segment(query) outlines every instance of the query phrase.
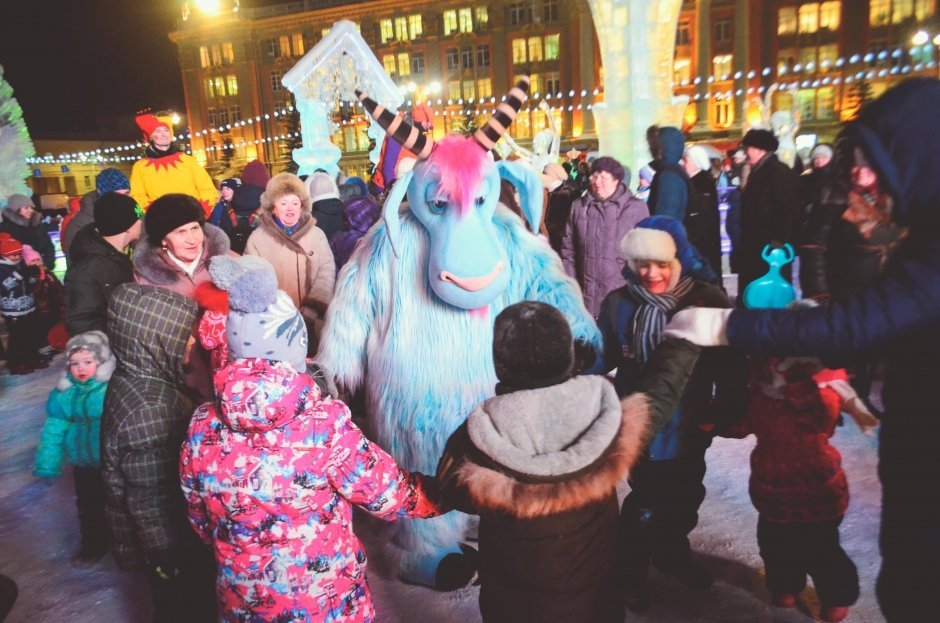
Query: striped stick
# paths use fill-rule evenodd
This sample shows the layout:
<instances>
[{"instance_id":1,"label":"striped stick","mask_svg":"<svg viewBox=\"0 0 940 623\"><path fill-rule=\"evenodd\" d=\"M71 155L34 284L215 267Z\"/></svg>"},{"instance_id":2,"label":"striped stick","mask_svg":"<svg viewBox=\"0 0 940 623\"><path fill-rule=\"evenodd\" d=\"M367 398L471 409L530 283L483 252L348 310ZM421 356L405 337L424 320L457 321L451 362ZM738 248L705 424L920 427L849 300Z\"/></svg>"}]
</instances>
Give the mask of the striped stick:
<instances>
[{"instance_id":1,"label":"striped stick","mask_svg":"<svg viewBox=\"0 0 940 623\"><path fill-rule=\"evenodd\" d=\"M530 77L525 74L509 92L504 101L498 105L493 115L484 126L480 128L474 133L473 138L485 151L489 151L506 131L515 118L522 105L526 101L530 82Z\"/></svg>"},{"instance_id":2,"label":"striped stick","mask_svg":"<svg viewBox=\"0 0 940 623\"><path fill-rule=\"evenodd\" d=\"M393 139L400 143L404 148L416 154L419 161L427 158L434 148L435 144L434 140L419 129L405 120L402 113L394 114L383 106L370 98L364 93L357 89L355 93L365 109Z\"/></svg>"}]
</instances>

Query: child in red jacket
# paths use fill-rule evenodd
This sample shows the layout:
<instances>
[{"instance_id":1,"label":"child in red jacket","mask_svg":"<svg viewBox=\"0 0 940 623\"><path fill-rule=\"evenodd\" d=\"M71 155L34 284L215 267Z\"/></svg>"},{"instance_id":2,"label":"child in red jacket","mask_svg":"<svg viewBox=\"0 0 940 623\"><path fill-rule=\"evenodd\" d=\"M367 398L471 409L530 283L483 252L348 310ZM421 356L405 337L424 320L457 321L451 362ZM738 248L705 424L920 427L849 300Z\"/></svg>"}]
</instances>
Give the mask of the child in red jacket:
<instances>
[{"instance_id":1,"label":"child in red jacket","mask_svg":"<svg viewBox=\"0 0 940 623\"><path fill-rule=\"evenodd\" d=\"M875 422L848 383L845 370L825 370L815 358L752 358L746 414L729 435L742 438L752 433L758 438L751 457L750 497L759 514L757 537L766 572L766 581L776 607L795 607L798 593L805 587L807 574L811 576L822 606L820 615L823 621L835 622L843 620L860 594L856 567L840 545L838 528L848 506L848 487L839 452L828 443L843 408L852 414L863 429Z\"/></svg>"}]
</instances>

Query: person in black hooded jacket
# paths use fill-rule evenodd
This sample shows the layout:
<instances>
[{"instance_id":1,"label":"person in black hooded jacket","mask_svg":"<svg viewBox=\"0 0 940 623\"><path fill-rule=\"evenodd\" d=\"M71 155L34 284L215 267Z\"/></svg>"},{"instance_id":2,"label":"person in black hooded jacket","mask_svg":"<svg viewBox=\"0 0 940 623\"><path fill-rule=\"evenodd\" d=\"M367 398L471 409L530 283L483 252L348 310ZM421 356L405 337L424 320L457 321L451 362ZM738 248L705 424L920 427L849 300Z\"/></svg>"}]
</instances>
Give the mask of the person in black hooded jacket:
<instances>
[{"instance_id":1,"label":"person in black hooded jacket","mask_svg":"<svg viewBox=\"0 0 940 623\"><path fill-rule=\"evenodd\" d=\"M810 310L724 310L701 308L679 312L665 329L668 336L687 339L704 346L727 344L739 352L785 356L846 356L880 346L885 354L884 413L879 440L879 474L883 489L880 544L882 564L877 587L878 601L888 622L924 621L936 607L936 592L940 582L940 455L940 420L934 388L940 380L937 349L940 339L940 174L940 128L935 115L940 106L940 80L917 78L905 81L865 107L841 134L859 146L894 205L890 221L908 228L909 234L898 246L881 275L844 300Z\"/></svg>"}]
</instances>

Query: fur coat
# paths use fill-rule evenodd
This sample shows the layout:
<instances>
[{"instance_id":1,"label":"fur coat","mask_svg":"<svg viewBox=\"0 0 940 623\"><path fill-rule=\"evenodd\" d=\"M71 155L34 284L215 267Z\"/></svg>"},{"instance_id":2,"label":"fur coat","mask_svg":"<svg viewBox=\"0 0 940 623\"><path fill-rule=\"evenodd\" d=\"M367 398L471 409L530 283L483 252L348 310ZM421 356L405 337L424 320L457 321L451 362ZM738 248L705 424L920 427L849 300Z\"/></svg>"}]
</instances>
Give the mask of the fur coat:
<instances>
[{"instance_id":1,"label":"fur coat","mask_svg":"<svg viewBox=\"0 0 940 623\"><path fill-rule=\"evenodd\" d=\"M169 259L166 252L158 245L153 245L144 235L136 246L134 259L135 281L144 285L153 285L174 291L187 298L193 299L198 284L211 280L208 270L209 259L217 255L231 255L229 238L218 228L208 223L203 225L205 236L202 255L192 277Z\"/></svg>"},{"instance_id":2,"label":"fur coat","mask_svg":"<svg viewBox=\"0 0 940 623\"><path fill-rule=\"evenodd\" d=\"M453 495L458 509L481 514L479 535L481 595L480 604L484 621L517 621L521 611L532 621L602 622L623 620L615 587L618 523L617 484L640 455L650 425L648 398L639 394L621 404L609 380L596 376L581 376L550 387L506 393L483 401L449 440L437 474L445 494Z\"/></svg>"},{"instance_id":3,"label":"fur coat","mask_svg":"<svg viewBox=\"0 0 940 623\"><path fill-rule=\"evenodd\" d=\"M258 256L267 260L274 266L280 288L288 294L314 332L310 337L312 343L316 343L327 307L332 300L336 274L334 259L325 234L316 225L316 219L306 212L302 215L298 229L291 236L278 226L270 210L262 210L259 225L248 239L244 254Z\"/></svg>"}]
</instances>

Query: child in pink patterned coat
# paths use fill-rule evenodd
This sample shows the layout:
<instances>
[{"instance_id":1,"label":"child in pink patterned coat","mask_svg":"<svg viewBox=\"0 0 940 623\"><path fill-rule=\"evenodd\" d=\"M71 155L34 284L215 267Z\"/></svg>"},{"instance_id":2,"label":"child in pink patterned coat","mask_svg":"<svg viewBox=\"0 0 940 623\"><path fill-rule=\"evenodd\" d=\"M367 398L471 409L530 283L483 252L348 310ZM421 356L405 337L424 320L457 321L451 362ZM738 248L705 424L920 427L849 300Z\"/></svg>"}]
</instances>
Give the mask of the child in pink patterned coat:
<instances>
[{"instance_id":1,"label":"child in pink patterned coat","mask_svg":"<svg viewBox=\"0 0 940 623\"><path fill-rule=\"evenodd\" d=\"M429 496L435 481L399 468L390 456L369 441L352 422L346 404L323 396L312 378L296 371L303 368L307 342L305 325L289 297L278 289L273 270L248 269L225 285L229 291L228 341L232 360L215 374L216 404L206 403L195 412L182 452L180 472L191 524L204 541L213 546L219 570L216 587L221 621L311 621L372 622L376 618L365 573L366 554L352 530L353 503L382 519L435 516L440 511ZM234 274L240 271L236 260L232 261Z\"/></svg>"}]
</instances>

